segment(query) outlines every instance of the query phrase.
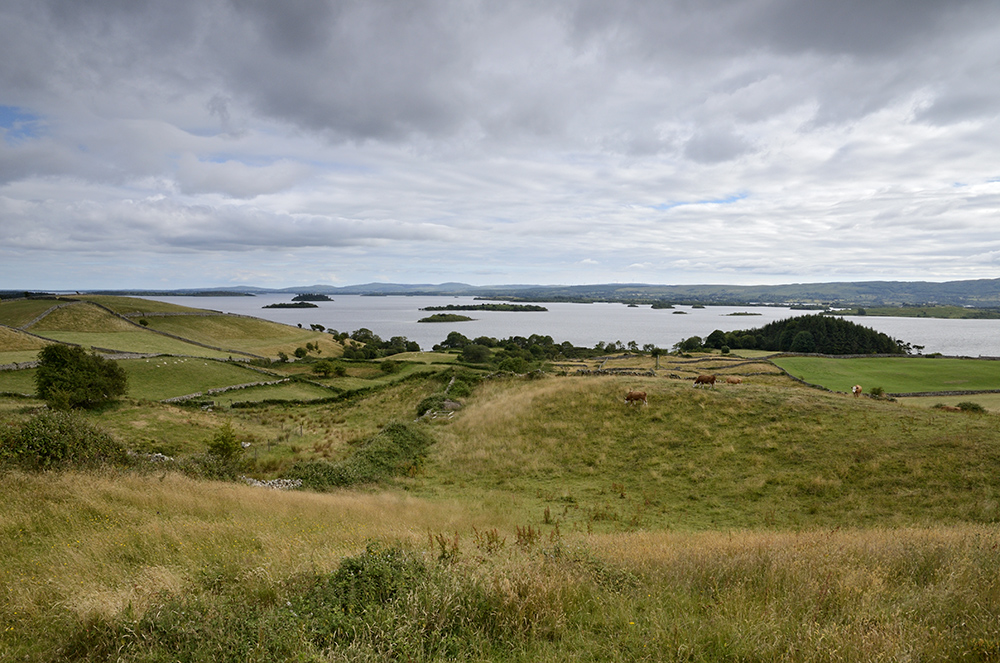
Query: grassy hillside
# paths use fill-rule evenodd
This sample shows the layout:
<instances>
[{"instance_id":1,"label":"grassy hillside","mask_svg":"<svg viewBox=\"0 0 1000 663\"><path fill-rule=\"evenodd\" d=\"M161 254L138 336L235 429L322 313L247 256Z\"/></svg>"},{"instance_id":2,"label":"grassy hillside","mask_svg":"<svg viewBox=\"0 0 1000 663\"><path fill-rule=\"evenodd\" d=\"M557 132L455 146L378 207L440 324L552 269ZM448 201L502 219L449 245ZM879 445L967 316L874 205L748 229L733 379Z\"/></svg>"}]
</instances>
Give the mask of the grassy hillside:
<instances>
[{"instance_id":1,"label":"grassy hillside","mask_svg":"<svg viewBox=\"0 0 1000 663\"><path fill-rule=\"evenodd\" d=\"M899 405L787 386L746 385L705 391L674 381L584 378L542 380L513 387L499 382L484 385L462 415L436 432L440 441L428 469L427 492L438 495L450 484L479 494L510 493L511 502L537 515L547 512L572 530L766 528L926 525L945 522L993 522L1000 517L1000 507L995 500L1000 484L989 468L999 467L1000 451L995 444L994 415L956 417L951 413L916 410ZM631 409L621 401L627 385L649 392L649 407Z\"/></svg>"},{"instance_id":2,"label":"grassy hillside","mask_svg":"<svg viewBox=\"0 0 1000 663\"><path fill-rule=\"evenodd\" d=\"M16 328L24 326L49 309L61 304L62 302L51 300L38 300L18 299L0 301L0 324Z\"/></svg>"},{"instance_id":3,"label":"grassy hillside","mask_svg":"<svg viewBox=\"0 0 1000 663\"><path fill-rule=\"evenodd\" d=\"M179 336L198 342L268 357L277 357L280 351L289 356L293 355L296 349L309 343L317 344L323 357L336 357L342 355L343 347L328 334L254 318L220 315L206 316L149 317L148 321L150 328Z\"/></svg>"},{"instance_id":4,"label":"grassy hillside","mask_svg":"<svg viewBox=\"0 0 1000 663\"><path fill-rule=\"evenodd\" d=\"M84 301L93 302L106 307L120 315L136 317L143 313L203 313L202 309L194 308L160 301L138 298L107 295L80 295L72 298Z\"/></svg>"}]
</instances>

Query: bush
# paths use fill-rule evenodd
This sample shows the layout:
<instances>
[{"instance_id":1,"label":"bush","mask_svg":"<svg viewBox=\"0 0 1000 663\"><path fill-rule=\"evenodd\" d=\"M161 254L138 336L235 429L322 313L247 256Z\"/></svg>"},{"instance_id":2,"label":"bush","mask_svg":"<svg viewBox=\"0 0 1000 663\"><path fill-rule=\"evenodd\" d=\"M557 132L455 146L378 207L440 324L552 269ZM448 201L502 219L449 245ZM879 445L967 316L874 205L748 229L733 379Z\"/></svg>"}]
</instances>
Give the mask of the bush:
<instances>
[{"instance_id":1,"label":"bush","mask_svg":"<svg viewBox=\"0 0 1000 663\"><path fill-rule=\"evenodd\" d=\"M974 402L961 402L957 404L958 408L964 412L968 412L981 413L985 412L985 408L978 403Z\"/></svg>"},{"instance_id":2,"label":"bush","mask_svg":"<svg viewBox=\"0 0 1000 663\"><path fill-rule=\"evenodd\" d=\"M331 463L320 461L303 461L293 464L288 473L288 478L301 479L305 488L319 490L375 482L415 471L433 440L423 432L401 423L390 423L377 434L368 440L350 457L339 463Z\"/></svg>"},{"instance_id":3,"label":"bush","mask_svg":"<svg viewBox=\"0 0 1000 663\"><path fill-rule=\"evenodd\" d=\"M53 408L64 410L75 408L96 408L125 394L127 390L127 373L115 363L96 354L89 354L82 347L55 344L44 347L38 354L39 363L36 374L36 394Z\"/></svg>"},{"instance_id":4,"label":"bush","mask_svg":"<svg viewBox=\"0 0 1000 663\"><path fill-rule=\"evenodd\" d=\"M492 355L491 349L481 344L472 343L463 347L460 354L461 360L470 363L485 363L489 361Z\"/></svg>"},{"instance_id":5,"label":"bush","mask_svg":"<svg viewBox=\"0 0 1000 663\"><path fill-rule=\"evenodd\" d=\"M97 428L79 416L68 412L46 411L35 416L16 429L9 429L0 435L0 460L31 470L61 469L75 467L94 467L107 464L127 465L128 457L123 446L109 434Z\"/></svg>"}]
</instances>

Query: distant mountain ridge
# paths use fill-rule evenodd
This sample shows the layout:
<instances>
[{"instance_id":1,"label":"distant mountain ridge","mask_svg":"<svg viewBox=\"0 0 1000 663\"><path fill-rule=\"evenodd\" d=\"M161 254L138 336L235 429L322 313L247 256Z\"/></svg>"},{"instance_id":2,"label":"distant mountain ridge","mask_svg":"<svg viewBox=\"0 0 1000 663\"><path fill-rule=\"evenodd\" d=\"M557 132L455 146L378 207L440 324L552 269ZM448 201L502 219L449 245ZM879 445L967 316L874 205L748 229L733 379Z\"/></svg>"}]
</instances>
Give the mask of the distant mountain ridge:
<instances>
[{"instance_id":1,"label":"distant mountain ridge","mask_svg":"<svg viewBox=\"0 0 1000 663\"><path fill-rule=\"evenodd\" d=\"M983 308L1000 307L1000 278L942 282L910 281L885 281L806 283L766 286L711 285L663 285L636 283L623 283L583 285L537 285L521 284L478 286L455 282L432 284L371 283L347 286L315 284L276 289L251 286L165 290L102 290L101 294L154 295L289 294L312 293L330 295L403 296L407 295L468 296L516 301L583 302L604 301L630 303L669 302L683 304L788 304L846 306L950 305Z\"/></svg>"}]
</instances>

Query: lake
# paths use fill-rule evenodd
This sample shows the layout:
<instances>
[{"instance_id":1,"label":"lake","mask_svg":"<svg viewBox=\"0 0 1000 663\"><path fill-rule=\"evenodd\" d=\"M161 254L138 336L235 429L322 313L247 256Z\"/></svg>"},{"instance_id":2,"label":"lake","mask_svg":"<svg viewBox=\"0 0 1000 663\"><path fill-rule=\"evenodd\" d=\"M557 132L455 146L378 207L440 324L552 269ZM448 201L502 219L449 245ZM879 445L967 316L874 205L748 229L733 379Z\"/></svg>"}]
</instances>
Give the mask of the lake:
<instances>
[{"instance_id":1,"label":"lake","mask_svg":"<svg viewBox=\"0 0 1000 663\"><path fill-rule=\"evenodd\" d=\"M425 307L485 303L472 297L430 296L337 296L333 302L317 302L318 308L298 309L262 308L268 304L291 301L292 294L248 297L204 297L176 296L147 298L193 307L252 316L292 325L320 324L329 329L351 332L361 328L369 329L384 339L402 335L426 350L443 341L451 331L458 331L470 339L485 336L501 339L512 336L549 335L558 343L568 341L577 346L592 347L599 342L634 341L641 347L648 343L669 350L678 342L692 336L706 337L715 330L729 331L756 328L773 321L810 313L784 307L716 306L697 308L678 306L672 309L653 309L649 306L632 307L616 303L538 303L549 310L542 312L459 311L475 320L456 323L418 323L419 319L433 314L420 309ZM978 357L1000 357L1000 320L971 320L853 316L850 320L911 344L924 346L924 353L939 352L946 355Z\"/></svg>"}]
</instances>

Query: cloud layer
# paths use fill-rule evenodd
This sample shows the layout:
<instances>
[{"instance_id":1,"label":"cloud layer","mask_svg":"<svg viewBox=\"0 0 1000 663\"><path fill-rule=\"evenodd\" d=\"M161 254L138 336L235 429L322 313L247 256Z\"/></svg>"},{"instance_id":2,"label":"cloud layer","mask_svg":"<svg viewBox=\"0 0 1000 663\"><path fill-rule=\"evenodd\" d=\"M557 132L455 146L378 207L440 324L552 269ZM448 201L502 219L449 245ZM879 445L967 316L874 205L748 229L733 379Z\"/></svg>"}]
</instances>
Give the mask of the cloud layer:
<instances>
[{"instance_id":1,"label":"cloud layer","mask_svg":"<svg viewBox=\"0 0 1000 663\"><path fill-rule=\"evenodd\" d=\"M598 1L352 0L130 0L8 0L0 9L0 288L165 287L367 282L580 283L609 281L766 283L827 280L992 278L1000 275L1000 130L1000 5L986 0L939 2L904 0L824 2L813 0Z\"/></svg>"}]
</instances>

